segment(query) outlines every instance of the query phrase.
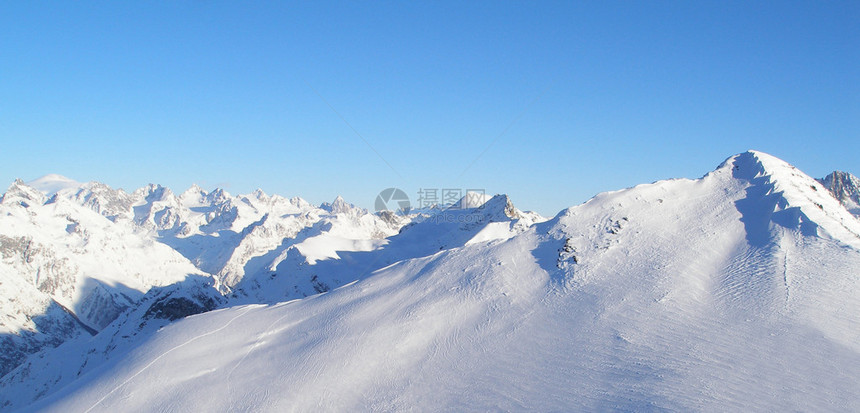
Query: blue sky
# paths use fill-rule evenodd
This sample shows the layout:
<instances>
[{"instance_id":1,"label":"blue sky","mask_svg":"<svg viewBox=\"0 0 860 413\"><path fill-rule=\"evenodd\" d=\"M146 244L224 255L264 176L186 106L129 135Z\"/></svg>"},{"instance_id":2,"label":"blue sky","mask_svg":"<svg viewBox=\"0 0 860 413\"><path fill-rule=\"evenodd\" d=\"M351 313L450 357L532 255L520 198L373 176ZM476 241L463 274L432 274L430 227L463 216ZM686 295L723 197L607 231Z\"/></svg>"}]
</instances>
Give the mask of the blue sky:
<instances>
[{"instance_id":1,"label":"blue sky","mask_svg":"<svg viewBox=\"0 0 860 413\"><path fill-rule=\"evenodd\" d=\"M779 156L817 178L835 169L860 173L860 2L386 2L358 3L336 2L33 2L3 2L0 12L0 179L8 184L17 177L29 180L53 172L82 181L97 180L129 190L154 182L181 192L193 183L241 194L256 189L323 203L340 194L353 203L369 208L380 189L399 186L414 198L420 188L478 188L510 195L517 206L550 215L601 192L672 177L699 177L733 154L753 148Z\"/></svg>"}]
</instances>

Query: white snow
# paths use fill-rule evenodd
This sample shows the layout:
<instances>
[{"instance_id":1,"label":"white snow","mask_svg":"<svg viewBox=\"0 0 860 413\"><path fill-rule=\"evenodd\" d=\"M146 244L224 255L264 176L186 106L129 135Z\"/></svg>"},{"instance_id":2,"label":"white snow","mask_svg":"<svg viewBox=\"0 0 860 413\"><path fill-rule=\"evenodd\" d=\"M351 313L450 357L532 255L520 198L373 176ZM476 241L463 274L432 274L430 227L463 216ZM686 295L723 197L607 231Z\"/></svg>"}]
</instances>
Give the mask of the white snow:
<instances>
[{"instance_id":1,"label":"white snow","mask_svg":"<svg viewBox=\"0 0 860 413\"><path fill-rule=\"evenodd\" d=\"M451 206L451 208L458 209L477 208L483 205L492 198L492 196L484 193L472 191L468 191L463 197Z\"/></svg>"}]
</instances>

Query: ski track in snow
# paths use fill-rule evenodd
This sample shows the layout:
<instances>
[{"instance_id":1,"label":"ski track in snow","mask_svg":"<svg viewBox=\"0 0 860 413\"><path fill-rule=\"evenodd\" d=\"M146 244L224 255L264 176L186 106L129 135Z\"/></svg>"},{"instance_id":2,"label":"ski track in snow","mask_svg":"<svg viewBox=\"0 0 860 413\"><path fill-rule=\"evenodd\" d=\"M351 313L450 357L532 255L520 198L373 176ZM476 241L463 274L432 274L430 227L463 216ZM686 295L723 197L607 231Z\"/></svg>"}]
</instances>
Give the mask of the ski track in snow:
<instances>
[{"instance_id":1,"label":"ski track in snow","mask_svg":"<svg viewBox=\"0 0 860 413\"><path fill-rule=\"evenodd\" d=\"M120 384L115 387L92 405L84 412L88 413L98 406L106 399L119 389L127 384L162 358L170 353L187 345L197 340L217 333L227 328L237 319L243 316L249 311L254 308L250 306L231 319L222 326L217 329L196 336L164 352Z\"/></svg>"},{"instance_id":2,"label":"ski track in snow","mask_svg":"<svg viewBox=\"0 0 860 413\"><path fill-rule=\"evenodd\" d=\"M258 334L257 340L254 343L243 356L231 369L227 375L226 381L227 383L227 394L231 396L233 392L232 387L232 382L231 378L237 368L239 368L252 352L254 352L263 342L264 337L271 335L273 333L275 325L279 323L286 318L294 314L288 311L285 314L273 321L264 329L262 333ZM238 411L240 407L231 402L230 411ZM231 397L229 398L235 402L237 398ZM265 393L269 393L267 389Z\"/></svg>"}]
</instances>

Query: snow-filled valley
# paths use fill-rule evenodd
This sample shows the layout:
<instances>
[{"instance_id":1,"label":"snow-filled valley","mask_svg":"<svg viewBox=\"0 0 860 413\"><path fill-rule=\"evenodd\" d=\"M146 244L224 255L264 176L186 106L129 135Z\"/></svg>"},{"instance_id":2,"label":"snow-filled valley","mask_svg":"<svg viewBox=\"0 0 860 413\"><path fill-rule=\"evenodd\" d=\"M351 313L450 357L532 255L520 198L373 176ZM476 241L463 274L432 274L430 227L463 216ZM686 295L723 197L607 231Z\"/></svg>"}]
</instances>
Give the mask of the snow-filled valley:
<instances>
[{"instance_id":1,"label":"snow-filled valley","mask_svg":"<svg viewBox=\"0 0 860 413\"><path fill-rule=\"evenodd\" d=\"M672 411L860 411L860 227L857 177L840 172L817 181L782 160L752 150L729 158L703 178L666 180L602 194L549 218L519 210L505 195L464 200L452 206L409 214L372 213L340 199L318 206L261 192L238 196L193 187L179 195L154 184L129 193L97 183L80 183L58 176L13 183L0 200L0 370L0 409L7 411L489 411L667 410Z\"/></svg>"}]
</instances>

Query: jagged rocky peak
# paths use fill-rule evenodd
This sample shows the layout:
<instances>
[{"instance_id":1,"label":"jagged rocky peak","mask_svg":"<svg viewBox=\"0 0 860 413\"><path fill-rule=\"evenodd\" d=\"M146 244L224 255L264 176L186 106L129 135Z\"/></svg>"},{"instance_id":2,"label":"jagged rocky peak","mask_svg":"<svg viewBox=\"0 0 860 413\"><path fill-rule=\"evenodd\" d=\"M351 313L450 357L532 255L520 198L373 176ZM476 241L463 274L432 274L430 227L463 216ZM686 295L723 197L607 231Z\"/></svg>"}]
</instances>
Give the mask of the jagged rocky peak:
<instances>
[{"instance_id":1,"label":"jagged rocky peak","mask_svg":"<svg viewBox=\"0 0 860 413\"><path fill-rule=\"evenodd\" d=\"M89 182L80 186L73 192L62 191L56 194L57 197L67 196L68 198L81 205L89 208L108 218L114 218L128 213L135 199L135 195L126 193L123 189L115 189L103 183L97 182Z\"/></svg>"},{"instance_id":2,"label":"jagged rocky peak","mask_svg":"<svg viewBox=\"0 0 860 413\"><path fill-rule=\"evenodd\" d=\"M350 203L346 202L342 196L338 195L332 203L324 203L320 205L320 208L333 214L349 213L357 208L357 207Z\"/></svg>"},{"instance_id":3,"label":"jagged rocky peak","mask_svg":"<svg viewBox=\"0 0 860 413\"><path fill-rule=\"evenodd\" d=\"M269 199L269 196L260 188L258 188L254 191L253 191L251 195L255 198L262 201L265 201Z\"/></svg>"},{"instance_id":4,"label":"jagged rocky peak","mask_svg":"<svg viewBox=\"0 0 860 413\"><path fill-rule=\"evenodd\" d=\"M179 196L183 203L190 203L199 204L204 202L207 192L200 187L196 184L192 184L192 186L187 189Z\"/></svg>"},{"instance_id":5,"label":"jagged rocky peak","mask_svg":"<svg viewBox=\"0 0 860 413\"><path fill-rule=\"evenodd\" d=\"M508 196L503 194L494 196L479 206L478 209L482 210L486 215L495 220L505 220L504 216L508 219L517 219L521 217L520 212L516 209Z\"/></svg>"},{"instance_id":6,"label":"jagged rocky peak","mask_svg":"<svg viewBox=\"0 0 860 413\"><path fill-rule=\"evenodd\" d=\"M295 206L300 208L305 209L312 207L312 205L307 201L300 197L296 196L289 199L289 203Z\"/></svg>"},{"instance_id":7,"label":"jagged rocky peak","mask_svg":"<svg viewBox=\"0 0 860 413\"><path fill-rule=\"evenodd\" d=\"M168 188L158 184L148 184L148 185L139 189L135 193L136 195L143 198L147 202L151 202L164 201L175 197L172 191Z\"/></svg>"},{"instance_id":8,"label":"jagged rocky peak","mask_svg":"<svg viewBox=\"0 0 860 413\"><path fill-rule=\"evenodd\" d=\"M847 172L839 171L834 171L824 178L816 180L819 182L832 193L834 197L838 200L854 215L860 217L860 178L857 177Z\"/></svg>"},{"instance_id":9,"label":"jagged rocky peak","mask_svg":"<svg viewBox=\"0 0 860 413\"><path fill-rule=\"evenodd\" d=\"M205 201L213 205L225 203L231 199L231 195L225 191L221 188L217 188L205 196Z\"/></svg>"},{"instance_id":10,"label":"jagged rocky peak","mask_svg":"<svg viewBox=\"0 0 860 413\"><path fill-rule=\"evenodd\" d=\"M449 210L476 210L481 212L492 220L520 219L523 215L513 204L509 197L504 194L500 194L492 196L482 193L470 191L464 196L450 207Z\"/></svg>"},{"instance_id":11,"label":"jagged rocky peak","mask_svg":"<svg viewBox=\"0 0 860 413\"><path fill-rule=\"evenodd\" d=\"M20 179L16 179L8 188L7 190L0 199L0 203L9 205L10 204L18 204L25 207L28 207L32 205L42 205L46 200L46 196L41 192L36 189L29 186Z\"/></svg>"}]
</instances>

